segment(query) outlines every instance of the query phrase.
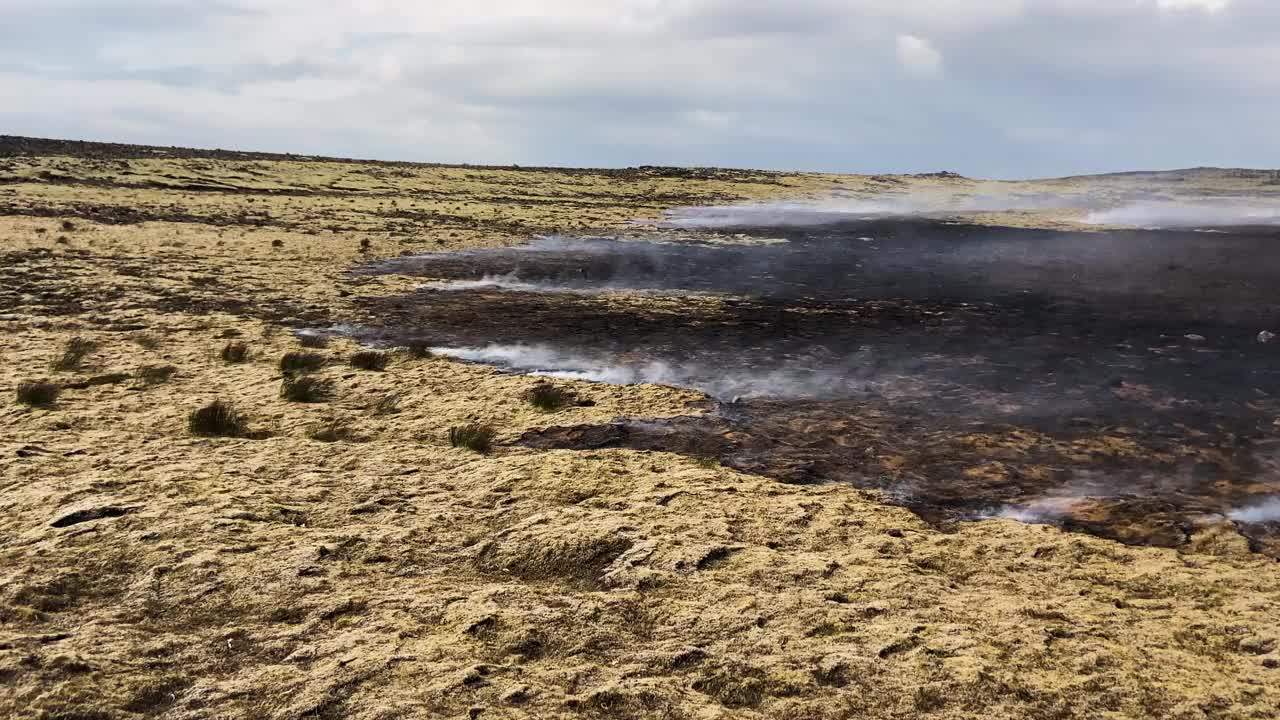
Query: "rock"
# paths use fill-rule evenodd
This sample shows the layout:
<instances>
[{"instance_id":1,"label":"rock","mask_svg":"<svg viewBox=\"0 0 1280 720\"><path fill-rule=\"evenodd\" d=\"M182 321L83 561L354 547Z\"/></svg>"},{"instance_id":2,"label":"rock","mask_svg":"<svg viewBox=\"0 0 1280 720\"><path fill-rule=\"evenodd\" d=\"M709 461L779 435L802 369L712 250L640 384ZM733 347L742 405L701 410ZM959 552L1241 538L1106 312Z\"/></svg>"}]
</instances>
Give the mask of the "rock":
<instances>
[{"instance_id":1,"label":"rock","mask_svg":"<svg viewBox=\"0 0 1280 720\"><path fill-rule=\"evenodd\" d=\"M1206 341L1206 339L1204 336L1197 334L1188 334L1183 337L1189 341L1198 343Z\"/></svg>"},{"instance_id":2,"label":"rock","mask_svg":"<svg viewBox=\"0 0 1280 720\"><path fill-rule=\"evenodd\" d=\"M1268 331L1263 331L1258 336L1258 343L1269 344L1276 342L1278 336L1272 332Z\"/></svg>"}]
</instances>

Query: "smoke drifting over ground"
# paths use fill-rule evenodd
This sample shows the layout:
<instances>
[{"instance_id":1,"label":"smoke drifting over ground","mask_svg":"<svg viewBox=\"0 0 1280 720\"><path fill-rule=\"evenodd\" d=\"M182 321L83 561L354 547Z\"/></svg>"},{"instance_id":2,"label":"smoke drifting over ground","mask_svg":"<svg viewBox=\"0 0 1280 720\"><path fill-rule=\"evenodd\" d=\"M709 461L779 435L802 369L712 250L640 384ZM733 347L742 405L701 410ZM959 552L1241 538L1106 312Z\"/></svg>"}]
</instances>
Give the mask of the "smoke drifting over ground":
<instances>
[{"instance_id":1,"label":"smoke drifting over ground","mask_svg":"<svg viewBox=\"0 0 1280 720\"><path fill-rule=\"evenodd\" d=\"M666 212L662 224L671 228L694 229L734 229L764 227L815 227L896 217L946 217L966 214L1055 210L1072 211L1084 224L1162 229L1218 228L1280 225L1280 201L1266 203L1254 198L1207 197L1145 197L1145 193L1133 193L1133 197L1111 195L1035 193L1002 189L997 186L980 186L967 193L944 192L932 193L918 191L899 194L878 194L872 197L833 197L803 202L752 203L726 206L686 208Z\"/></svg>"},{"instance_id":2,"label":"smoke drifting over ground","mask_svg":"<svg viewBox=\"0 0 1280 720\"><path fill-rule=\"evenodd\" d=\"M1280 523L1280 498L1275 498L1266 502L1230 512L1229 516L1235 521L1243 523Z\"/></svg>"},{"instance_id":3,"label":"smoke drifting over ground","mask_svg":"<svg viewBox=\"0 0 1280 720\"><path fill-rule=\"evenodd\" d=\"M724 403L711 419L549 430L526 441L548 447L621 446L689 452L791 482L846 481L877 488L935 520L982 517L1001 507L1005 516L1060 524L1131 541L1178 544L1186 521L1255 505L1254 492L1280 493L1280 480L1253 457L1252 444L1272 435L1280 406L1280 357L1257 334L1280 321L1280 300L1271 287L1280 270L1274 233L1240 230L1227 234L1137 231L1077 233L985 227L929 220L880 219L745 229L746 236L773 241L726 245L699 231L663 235L665 242L546 238L521 247L393 259L366 269L421 276L427 283L407 298L367 298L366 311L381 322L355 334L372 343L427 342L452 357L565 379L680 385L703 390Z\"/></svg>"},{"instance_id":4,"label":"smoke drifting over ground","mask_svg":"<svg viewBox=\"0 0 1280 720\"><path fill-rule=\"evenodd\" d=\"M1117 208L1092 210L1087 217L1087 223L1157 228L1194 228L1246 226L1280 226L1280 205L1260 205L1253 201L1242 199L1226 199L1211 201L1206 199L1195 201L1153 201L1130 203Z\"/></svg>"}]
</instances>

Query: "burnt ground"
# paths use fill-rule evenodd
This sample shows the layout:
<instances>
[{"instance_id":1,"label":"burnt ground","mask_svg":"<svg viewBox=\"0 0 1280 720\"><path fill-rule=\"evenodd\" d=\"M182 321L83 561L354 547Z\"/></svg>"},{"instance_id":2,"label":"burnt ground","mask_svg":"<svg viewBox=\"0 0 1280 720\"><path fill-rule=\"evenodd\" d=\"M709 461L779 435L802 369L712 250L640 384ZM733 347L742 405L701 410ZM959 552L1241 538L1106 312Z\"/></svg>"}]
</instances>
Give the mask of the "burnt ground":
<instances>
[{"instance_id":1,"label":"burnt ground","mask_svg":"<svg viewBox=\"0 0 1280 720\"><path fill-rule=\"evenodd\" d=\"M877 489L939 525L996 514L1052 523L1132 543L1178 546L1199 523L1269 501L1280 492L1280 345L1258 342L1259 331L1280 327L1280 298L1270 285L1280 274L1275 231L1243 228L1227 233L1148 231L1080 233L982 227L928 220L877 220L817 228L756 228L744 232L768 244L718 245L696 232L667 237L667 243L597 239L540 240L527 247L424 255L367 266L358 272L396 272L433 279L411 296L364 298L361 339L391 344L413 341L457 349L456 356L569 377L673 384L705 390L719 400L709 415L656 423L639 420L530 432L521 442L539 448L621 447L681 452L792 483L846 482ZM1238 524L1257 550L1280 555L1280 523Z\"/></svg>"}]
</instances>

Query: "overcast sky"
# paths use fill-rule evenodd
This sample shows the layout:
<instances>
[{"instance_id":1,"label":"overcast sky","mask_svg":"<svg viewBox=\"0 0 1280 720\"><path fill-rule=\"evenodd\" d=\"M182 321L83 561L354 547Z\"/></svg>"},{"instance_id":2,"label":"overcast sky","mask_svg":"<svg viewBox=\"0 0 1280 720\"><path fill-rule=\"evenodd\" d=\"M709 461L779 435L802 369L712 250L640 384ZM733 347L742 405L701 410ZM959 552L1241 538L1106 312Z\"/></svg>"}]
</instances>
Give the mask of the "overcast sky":
<instances>
[{"instance_id":1,"label":"overcast sky","mask_svg":"<svg viewBox=\"0 0 1280 720\"><path fill-rule=\"evenodd\" d=\"M1280 0L422 0L0 0L0 133L425 161L590 166L674 164L865 172L957 171L971 176L1020 177L1203 165L1280 167Z\"/></svg>"}]
</instances>

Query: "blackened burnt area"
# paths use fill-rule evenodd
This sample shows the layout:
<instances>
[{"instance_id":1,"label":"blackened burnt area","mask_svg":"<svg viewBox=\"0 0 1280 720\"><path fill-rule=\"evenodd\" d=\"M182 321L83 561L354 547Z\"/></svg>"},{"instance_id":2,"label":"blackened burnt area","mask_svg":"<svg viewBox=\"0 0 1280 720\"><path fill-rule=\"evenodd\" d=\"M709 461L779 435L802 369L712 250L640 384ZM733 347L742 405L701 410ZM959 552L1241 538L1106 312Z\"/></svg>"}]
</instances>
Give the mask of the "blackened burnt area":
<instances>
[{"instance_id":1,"label":"blackened burnt area","mask_svg":"<svg viewBox=\"0 0 1280 720\"><path fill-rule=\"evenodd\" d=\"M391 342L412 339L447 346L546 345L606 364L659 360L681 370L679 382L719 392L723 405L711 417L541 430L522 439L535 447L627 447L715 458L730 466L796 483L842 481L875 488L940 524L1064 497L1070 508L1049 519L1066 526L1130 542L1178 545L1201 516L1223 513L1280 490L1273 447L1280 408L1280 348L1257 342L1258 330L1280 324L1271 279L1278 278L1272 234L1056 233L915 222L878 222L812 230L761 230L751 234L788 243L745 247L593 241L409 259L390 269L437 279L473 280L496 275L547 286L549 292L423 290L400 298L365 298L362 303L376 326L366 338ZM604 288L662 290L660 294L553 292ZM1275 528L1251 527L1245 531L1268 548ZM728 293L727 297L690 296L683 291Z\"/></svg>"}]
</instances>

